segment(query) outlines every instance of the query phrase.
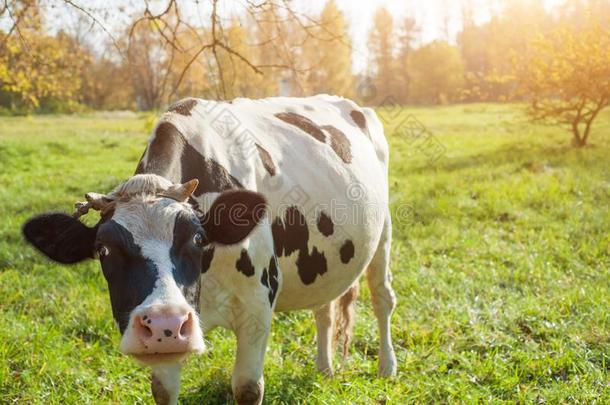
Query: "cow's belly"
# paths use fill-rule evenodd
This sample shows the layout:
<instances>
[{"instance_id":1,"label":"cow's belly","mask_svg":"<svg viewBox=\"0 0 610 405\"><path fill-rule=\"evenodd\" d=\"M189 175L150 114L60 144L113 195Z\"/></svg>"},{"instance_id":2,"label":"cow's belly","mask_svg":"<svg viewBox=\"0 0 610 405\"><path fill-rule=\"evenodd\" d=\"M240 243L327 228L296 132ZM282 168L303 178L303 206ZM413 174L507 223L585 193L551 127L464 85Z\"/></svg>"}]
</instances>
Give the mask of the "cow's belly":
<instances>
[{"instance_id":1,"label":"cow's belly","mask_svg":"<svg viewBox=\"0 0 610 405\"><path fill-rule=\"evenodd\" d=\"M302 309L311 309L319 307L337 298L350 287L361 274L370 260L369 256L357 259L355 259L347 265L343 264L335 264L333 260L329 260L328 267L326 273L317 276L317 278L312 284L306 285L302 282L301 278L298 273L299 271L295 263L297 254L295 253L292 257L280 258L279 261L283 279L283 285L277 301L275 310L281 312ZM332 256L328 255L327 260Z\"/></svg>"}]
</instances>

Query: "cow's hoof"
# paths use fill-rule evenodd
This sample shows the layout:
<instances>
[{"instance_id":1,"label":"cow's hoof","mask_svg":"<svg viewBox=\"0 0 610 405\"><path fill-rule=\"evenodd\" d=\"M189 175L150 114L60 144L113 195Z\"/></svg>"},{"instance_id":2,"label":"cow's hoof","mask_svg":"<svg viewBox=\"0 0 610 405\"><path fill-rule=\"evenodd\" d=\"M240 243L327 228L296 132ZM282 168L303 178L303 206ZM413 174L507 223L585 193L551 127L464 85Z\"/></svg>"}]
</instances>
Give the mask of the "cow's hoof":
<instances>
[{"instance_id":1,"label":"cow's hoof","mask_svg":"<svg viewBox=\"0 0 610 405\"><path fill-rule=\"evenodd\" d=\"M263 393L261 384L254 381L250 381L237 387L234 392L234 397L238 405L257 405L262 403L262 399Z\"/></svg>"},{"instance_id":2,"label":"cow's hoof","mask_svg":"<svg viewBox=\"0 0 610 405\"><path fill-rule=\"evenodd\" d=\"M379 368L378 373L379 377L392 377L396 375L397 370L397 366L395 358L390 360L384 361L380 361L379 364Z\"/></svg>"},{"instance_id":3,"label":"cow's hoof","mask_svg":"<svg viewBox=\"0 0 610 405\"><path fill-rule=\"evenodd\" d=\"M326 377L333 377L334 373L332 366L325 364L321 364L316 366L319 373Z\"/></svg>"}]
</instances>

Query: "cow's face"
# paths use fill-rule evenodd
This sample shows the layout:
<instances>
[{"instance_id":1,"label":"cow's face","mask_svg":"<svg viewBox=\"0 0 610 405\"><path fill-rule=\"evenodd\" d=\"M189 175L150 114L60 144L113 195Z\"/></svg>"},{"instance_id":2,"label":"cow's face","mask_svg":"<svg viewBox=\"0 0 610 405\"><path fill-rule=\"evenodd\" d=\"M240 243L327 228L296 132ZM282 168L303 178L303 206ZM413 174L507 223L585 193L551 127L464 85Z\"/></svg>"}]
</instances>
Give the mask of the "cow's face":
<instances>
[{"instance_id":1,"label":"cow's face","mask_svg":"<svg viewBox=\"0 0 610 405\"><path fill-rule=\"evenodd\" d=\"M25 238L50 258L63 263L75 263L90 257L99 258L104 276L107 280L113 316L122 335L120 346L121 351L149 364L180 360L189 353L203 351L204 345L198 319L199 283L203 251L215 243L226 244L238 243L248 235L265 213L265 201L260 195L245 191L226 192L218 197L207 214L201 218L186 201L197 186L197 180L176 186L162 178L152 175L138 175L124 183L108 196L91 193L87 195L87 207L102 211L102 220L93 228L87 227L76 218L63 214L46 214L31 219L24 227Z\"/></svg>"},{"instance_id":2,"label":"cow's face","mask_svg":"<svg viewBox=\"0 0 610 405\"><path fill-rule=\"evenodd\" d=\"M147 196L117 204L111 219L99 225L94 246L99 258L104 275L108 283L113 315L123 336L120 347L124 353L133 354L143 360L160 358L154 354L171 354L203 350L203 341L198 323L197 311L199 294L199 281L202 251L204 247L205 233L196 214L187 204L170 199Z\"/></svg>"}]
</instances>

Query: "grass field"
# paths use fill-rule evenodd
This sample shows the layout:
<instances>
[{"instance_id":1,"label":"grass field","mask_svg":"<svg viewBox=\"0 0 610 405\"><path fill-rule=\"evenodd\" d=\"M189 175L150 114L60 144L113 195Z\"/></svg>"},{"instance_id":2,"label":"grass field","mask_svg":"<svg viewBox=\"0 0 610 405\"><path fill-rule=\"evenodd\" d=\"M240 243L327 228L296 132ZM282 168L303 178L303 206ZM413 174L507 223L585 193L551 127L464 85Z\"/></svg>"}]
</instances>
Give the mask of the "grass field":
<instances>
[{"instance_id":1,"label":"grass field","mask_svg":"<svg viewBox=\"0 0 610 405\"><path fill-rule=\"evenodd\" d=\"M391 189L394 217L393 274L398 303L392 326L399 365L397 378L386 380L376 379L378 335L366 287L358 304L358 321L350 359L331 381L315 373L315 329L311 312L282 314L275 318L266 359L266 403L340 404L469 403L610 403L610 111L599 118L588 149L571 149L569 134L561 129L528 124L517 106L470 105L382 112L395 118L387 133L391 146ZM88 191L106 192L132 174L145 145L150 116L83 115L0 118L0 403L151 403L148 373L117 352L118 332L113 324L105 281L95 261L73 267L53 265L23 243L19 229L28 216L48 210L67 210ZM189 360L183 376L181 402L187 404L218 404L231 402L230 380L235 340L228 331L216 330L209 336L210 352ZM445 152L433 160L425 148L394 126L409 113L426 127Z\"/></svg>"}]
</instances>

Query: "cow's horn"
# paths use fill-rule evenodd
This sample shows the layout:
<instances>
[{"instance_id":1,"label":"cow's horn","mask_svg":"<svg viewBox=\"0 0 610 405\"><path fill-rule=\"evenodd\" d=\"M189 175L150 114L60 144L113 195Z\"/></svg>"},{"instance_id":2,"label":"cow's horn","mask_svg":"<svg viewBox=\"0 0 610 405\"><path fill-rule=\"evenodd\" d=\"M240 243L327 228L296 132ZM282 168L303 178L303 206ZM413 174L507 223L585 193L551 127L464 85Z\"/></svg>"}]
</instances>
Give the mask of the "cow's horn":
<instances>
[{"instance_id":1,"label":"cow's horn","mask_svg":"<svg viewBox=\"0 0 610 405\"><path fill-rule=\"evenodd\" d=\"M197 188L199 183L198 179L192 179L184 183L172 186L168 189L160 194L161 196L173 199L180 202L186 202L193 193Z\"/></svg>"},{"instance_id":2,"label":"cow's horn","mask_svg":"<svg viewBox=\"0 0 610 405\"><path fill-rule=\"evenodd\" d=\"M108 197L108 196L97 193L85 193L86 202L79 202L75 203L76 210L72 217L78 218L88 213L89 209L93 209L99 211L103 211L113 199Z\"/></svg>"}]
</instances>

